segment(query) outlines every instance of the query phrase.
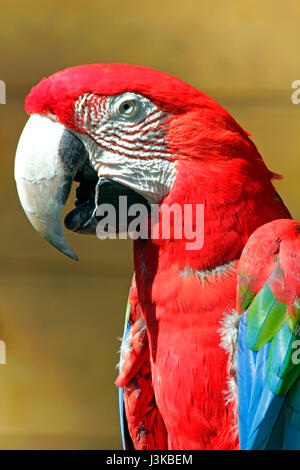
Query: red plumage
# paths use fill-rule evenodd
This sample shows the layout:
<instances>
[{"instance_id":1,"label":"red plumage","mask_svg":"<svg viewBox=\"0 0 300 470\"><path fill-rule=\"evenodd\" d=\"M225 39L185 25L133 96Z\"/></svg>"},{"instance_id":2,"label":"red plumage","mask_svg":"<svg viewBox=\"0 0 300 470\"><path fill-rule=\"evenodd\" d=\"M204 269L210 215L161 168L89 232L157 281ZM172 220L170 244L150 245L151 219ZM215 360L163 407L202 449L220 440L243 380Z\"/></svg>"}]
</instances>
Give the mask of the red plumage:
<instances>
[{"instance_id":1,"label":"red plumage","mask_svg":"<svg viewBox=\"0 0 300 470\"><path fill-rule=\"evenodd\" d=\"M297 273L300 271L300 225L297 221L285 219L279 219L273 221L258 228L250 238L243 252L239 265L239 273L238 280L239 284L247 288L247 295L252 294L253 297L262 289L267 280L270 287L274 295L280 303L290 305L291 309L296 297L300 297L299 281ZM244 302L243 296L237 291L237 303L239 311L242 311L242 306Z\"/></svg>"},{"instance_id":2,"label":"red plumage","mask_svg":"<svg viewBox=\"0 0 300 470\"><path fill-rule=\"evenodd\" d=\"M235 306L237 278L236 268L243 249L250 235L260 226L274 219L291 217L270 181L275 175L267 169L248 133L243 130L228 113L211 98L180 80L163 73L142 67L116 64L97 64L69 69L44 80L30 92L26 102L26 112L53 115L64 124L79 131L74 122L74 102L82 93L113 95L127 91L136 92L148 98L160 108L170 114L166 131L166 141L175 161L176 179L170 192L161 202L168 204L205 204L204 246L201 250L186 251L186 239L135 240L134 245L135 280L131 289L131 340L117 384L124 387L125 405L129 431L135 448L204 449L238 449L236 405L234 400L225 405L225 394L230 368L230 359L227 352L220 347L220 322L225 312L230 312Z\"/></svg>"}]
</instances>

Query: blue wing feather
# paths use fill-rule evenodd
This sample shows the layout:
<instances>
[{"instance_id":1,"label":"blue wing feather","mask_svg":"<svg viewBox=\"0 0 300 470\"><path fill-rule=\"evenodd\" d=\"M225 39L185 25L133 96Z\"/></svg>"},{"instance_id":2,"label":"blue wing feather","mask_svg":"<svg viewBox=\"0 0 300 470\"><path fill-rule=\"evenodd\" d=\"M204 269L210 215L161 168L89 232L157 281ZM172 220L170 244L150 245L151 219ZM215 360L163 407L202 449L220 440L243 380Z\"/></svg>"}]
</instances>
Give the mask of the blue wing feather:
<instances>
[{"instance_id":1,"label":"blue wing feather","mask_svg":"<svg viewBox=\"0 0 300 470\"><path fill-rule=\"evenodd\" d=\"M129 435L126 418L125 414L124 403L124 389L119 386L119 406L120 424L122 440L123 450L127 450L131 447L129 443ZM120 373L122 365L123 359L123 346L126 339L130 331L130 321L126 319L124 331L122 340L120 354L119 371Z\"/></svg>"},{"instance_id":2,"label":"blue wing feather","mask_svg":"<svg viewBox=\"0 0 300 470\"><path fill-rule=\"evenodd\" d=\"M247 311L241 317L239 328L237 360L237 374L238 404L240 447L245 450L255 449L259 450L270 449L280 449L300 450L300 379L298 378L289 392L279 395L272 393L268 379L268 362L270 354L270 341L261 347L257 352L250 349L246 344L247 320Z\"/></svg>"}]
</instances>

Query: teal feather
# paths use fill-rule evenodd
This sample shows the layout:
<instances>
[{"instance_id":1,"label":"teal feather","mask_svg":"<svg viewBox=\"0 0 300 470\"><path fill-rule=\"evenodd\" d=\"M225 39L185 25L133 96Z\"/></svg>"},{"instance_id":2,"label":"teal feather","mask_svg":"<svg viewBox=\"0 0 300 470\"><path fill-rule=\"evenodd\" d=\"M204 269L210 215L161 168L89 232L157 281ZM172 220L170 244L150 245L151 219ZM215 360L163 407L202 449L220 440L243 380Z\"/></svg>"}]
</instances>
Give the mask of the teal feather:
<instances>
[{"instance_id":1,"label":"teal feather","mask_svg":"<svg viewBox=\"0 0 300 470\"><path fill-rule=\"evenodd\" d=\"M272 338L282 326L286 319L286 310L287 306L278 302L267 283L266 283L262 290L257 294L248 309L248 320L246 341L249 348L255 351L259 350L262 346Z\"/></svg>"}]
</instances>

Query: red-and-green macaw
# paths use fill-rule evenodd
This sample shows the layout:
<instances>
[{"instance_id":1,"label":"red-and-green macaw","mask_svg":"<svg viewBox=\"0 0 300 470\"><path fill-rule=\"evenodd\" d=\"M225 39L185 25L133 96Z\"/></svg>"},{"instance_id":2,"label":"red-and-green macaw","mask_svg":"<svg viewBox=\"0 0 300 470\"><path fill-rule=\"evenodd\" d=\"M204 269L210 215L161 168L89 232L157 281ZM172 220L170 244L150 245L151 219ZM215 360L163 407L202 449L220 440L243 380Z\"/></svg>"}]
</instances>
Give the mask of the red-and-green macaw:
<instances>
[{"instance_id":1,"label":"red-and-green macaw","mask_svg":"<svg viewBox=\"0 0 300 470\"><path fill-rule=\"evenodd\" d=\"M30 116L19 142L15 165L15 175L20 201L30 221L46 240L72 258L76 257L67 244L61 220L62 210L69 195L73 180L78 181L76 206L65 218L66 228L81 233L95 233L101 219L96 208L109 203L122 212L117 202L120 195L127 198L129 209L139 202L150 209L155 205L159 207L156 235L133 240L135 270L129 297L117 384L120 388L120 408L125 448L149 449L300 449L300 399L299 358L300 224L294 221L271 183L277 175L268 170L248 133L214 100L186 83L165 73L139 66L116 64L95 64L66 69L40 82L28 95L25 108ZM183 237L175 237L175 229L189 222L197 228L197 203L204 206L203 243L193 249L186 249L192 238L183 231ZM189 204L192 209L184 219L171 219L169 237L162 236L165 220L164 215L174 203L183 211ZM121 233L129 229L128 218L125 225L116 229Z\"/></svg>"}]
</instances>

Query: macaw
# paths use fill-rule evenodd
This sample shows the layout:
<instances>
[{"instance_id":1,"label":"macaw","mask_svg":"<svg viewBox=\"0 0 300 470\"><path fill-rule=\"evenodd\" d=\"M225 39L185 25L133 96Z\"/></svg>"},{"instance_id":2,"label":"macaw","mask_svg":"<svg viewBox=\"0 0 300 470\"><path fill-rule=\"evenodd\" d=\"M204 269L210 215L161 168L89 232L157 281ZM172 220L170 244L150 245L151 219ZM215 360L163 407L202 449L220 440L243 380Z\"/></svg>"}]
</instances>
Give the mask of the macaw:
<instances>
[{"instance_id":1,"label":"macaw","mask_svg":"<svg viewBox=\"0 0 300 470\"><path fill-rule=\"evenodd\" d=\"M75 207L64 219L65 227L78 233L95 233L102 219L97 210L103 203L111 203L120 213L119 196L125 196L131 209L137 202L150 209L159 206L156 237L137 237L133 240L134 274L128 300L117 384L120 390L120 410L123 441L125 449L300 449L300 389L298 348L300 296L300 224L294 221L272 184L272 179L280 177L268 169L248 133L213 99L177 78L146 67L121 64L93 64L68 68L44 79L29 92L24 105L29 117L18 144L15 161L15 177L20 201L32 225L52 245L70 257L76 259L65 238L62 221L62 210L70 193L73 181L77 182ZM182 238L175 236L175 230L189 220L198 231L196 205L204 205L203 243L193 249L186 248L193 238L183 232ZM162 236L165 222L164 215L175 204L184 211L185 205L193 208L183 219L171 219L169 237ZM127 223L116 225L119 234L129 231L129 210Z\"/></svg>"}]
</instances>

